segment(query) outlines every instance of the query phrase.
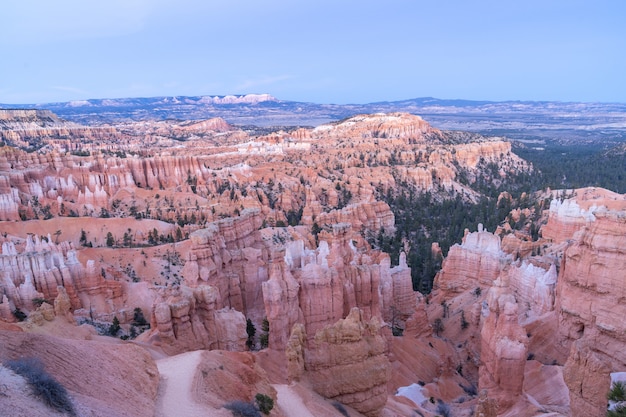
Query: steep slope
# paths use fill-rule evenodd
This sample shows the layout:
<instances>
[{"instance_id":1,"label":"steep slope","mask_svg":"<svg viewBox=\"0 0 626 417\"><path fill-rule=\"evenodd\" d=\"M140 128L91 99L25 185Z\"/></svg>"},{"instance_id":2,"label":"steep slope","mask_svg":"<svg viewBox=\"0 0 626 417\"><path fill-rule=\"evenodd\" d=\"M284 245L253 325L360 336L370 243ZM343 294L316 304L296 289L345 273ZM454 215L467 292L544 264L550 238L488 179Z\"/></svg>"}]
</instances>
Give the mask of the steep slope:
<instances>
[{"instance_id":1,"label":"steep slope","mask_svg":"<svg viewBox=\"0 0 626 417\"><path fill-rule=\"evenodd\" d=\"M42 363L47 373L51 375L68 390L75 408L80 415L86 414L98 416L154 416L159 375L156 365L145 350L132 344L120 344L98 341L72 340L23 332L6 331L0 330L0 362L5 363L9 360L28 358L36 358ZM21 402L27 410L31 408L28 401L26 391L13 394L22 396ZM12 410L3 408L3 412Z\"/></svg>"}]
</instances>

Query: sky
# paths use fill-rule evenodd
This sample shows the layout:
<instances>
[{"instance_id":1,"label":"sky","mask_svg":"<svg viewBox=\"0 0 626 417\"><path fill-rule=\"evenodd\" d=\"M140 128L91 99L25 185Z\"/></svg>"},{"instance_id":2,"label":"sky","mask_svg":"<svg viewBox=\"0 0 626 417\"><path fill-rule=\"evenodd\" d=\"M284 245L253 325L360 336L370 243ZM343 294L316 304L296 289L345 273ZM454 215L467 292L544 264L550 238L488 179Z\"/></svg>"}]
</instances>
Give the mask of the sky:
<instances>
[{"instance_id":1,"label":"sky","mask_svg":"<svg viewBox=\"0 0 626 417\"><path fill-rule=\"evenodd\" d=\"M626 0L526 0L522 1L460 0L255 0L3 0L0 10L0 104L28 104L102 98L217 95L267 93L284 100L340 104L398 100L422 97L479 100L535 100L601 102L626 102Z\"/></svg>"}]
</instances>

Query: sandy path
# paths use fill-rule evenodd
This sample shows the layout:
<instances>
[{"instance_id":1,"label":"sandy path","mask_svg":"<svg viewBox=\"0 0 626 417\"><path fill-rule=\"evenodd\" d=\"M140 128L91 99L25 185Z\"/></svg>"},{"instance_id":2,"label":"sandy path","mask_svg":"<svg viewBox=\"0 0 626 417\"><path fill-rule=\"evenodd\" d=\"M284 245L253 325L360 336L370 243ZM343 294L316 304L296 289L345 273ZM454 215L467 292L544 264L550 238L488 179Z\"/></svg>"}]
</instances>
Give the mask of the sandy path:
<instances>
[{"instance_id":1,"label":"sandy path","mask_svg":"<svg viewBox=\"0 0 626 417\"><path fill-rule=\"evenodd\" d=\"M301 397L294 392L290 386L282 384L273 384L272 386L277 390L277 401L278 405L286 417L316 417L309 412Z\"/></svg>"},{"instance_id":2,"label":"sandy path","mask_svg":"<svg viewBox=\"0 0 626 417\"><path fill-rule=\"evenodd\" d=\"M192 385L194 373L201 360L201 351L193 351L170 357L157 360L156 363L161 376L161 382L159 388L158 399L155 416L157 417L203 417L207 416L208 408L194 402L192 398Z\"/></svg>"}]
</instances>

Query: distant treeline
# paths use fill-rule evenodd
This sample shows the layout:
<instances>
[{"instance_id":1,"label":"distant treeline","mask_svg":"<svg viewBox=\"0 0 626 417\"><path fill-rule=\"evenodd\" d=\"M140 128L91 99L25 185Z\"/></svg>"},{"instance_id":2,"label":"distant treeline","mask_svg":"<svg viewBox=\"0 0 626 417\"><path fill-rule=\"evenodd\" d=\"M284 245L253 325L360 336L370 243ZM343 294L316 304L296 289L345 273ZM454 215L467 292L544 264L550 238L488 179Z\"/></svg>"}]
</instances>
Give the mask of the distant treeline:
<instances>
[{"instance_id":1,"label":"distant treeline","mask_svg":"<svg viewBox=\"0 0 626 417\"><path fill-rule=\"evenodd\" d=\"M518 145L514 145L513 151L521 157L531 162L539 172L530 179L529 189L536 190L548 187L553 189L572 188L579 188L591 186L602 187L621 194L626 193L626 145L620 145L608 150L592 145L574 145L568 146L555 143L547 143L542 151Z\"/></svg>"}]
</instances>

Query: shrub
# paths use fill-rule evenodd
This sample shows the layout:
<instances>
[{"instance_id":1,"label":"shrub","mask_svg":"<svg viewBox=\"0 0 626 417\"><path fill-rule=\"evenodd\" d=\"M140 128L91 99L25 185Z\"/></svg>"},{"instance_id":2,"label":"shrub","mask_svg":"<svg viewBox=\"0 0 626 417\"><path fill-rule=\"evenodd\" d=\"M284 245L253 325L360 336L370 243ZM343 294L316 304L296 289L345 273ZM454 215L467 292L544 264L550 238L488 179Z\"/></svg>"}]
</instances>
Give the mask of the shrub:
<instances>
[{"instance_id":1,"label":"shrub","mask_svg":"<svg viewBox=\"0 0 626 417\"><path fill-rule=\"evenodd\" d=\"M626 406L619 404L621 405L616 405L612 410L608 410L606 415L608 416L606 417L626 417Z\"/></svg>"},{"instance_id":2,"label":"shrub","mask_svg":"<svg viewBox=\"0 0 626 417\"><path fill-rule=\"evenodd\" d=\"M12 360L5 363L5 366L23 377L27 382L33 391L34 395L41 399L46 405L60 412L64 412L72 416L76 415L72 402L65 388L42 368L43 366L40 361L34 358L24 358L16 360Z\"/></svg>"},{"instance_id":3,"label":"shrub","mask_svg":"<svg viewBox=\"0 0 626 417\"><path fill-rule=\"evenodd\" d=\"M262 322L262 326L261 327L263 332L259 337L260 344L262 349L264 349L268 347L269 343L269 321L265 317Z\"/></svg>"},{"instance_id":4,"label":"shrub","mask_svg":"<svg viewBox=\"0 0 626 417\"><path fill-rule=\"evenodd\" d=\"M334 408L338 411L345 417L349 417L349 414L344 405L336 401L335 400L332 404Z\"/></svg>"},{"instance_id":5,"label":"shrub","mask_svg":"<svg viewBox=\"0 0 626 417\"><path fill-rule=\"evenodd\" d=\"M441 318L436 318L433 324L433 331L434 331L437 338L444 329L444 327L443 322Z\"/></svg>"},{"instance_id":6,"label":"shrub","mask_svg":"<svg viewBox=\"0 0 626 417\"><path fill-rule=\"evenodd\" d=\"M392 328L392 335L398 337L403 336L403 331L405 330L400 327L394 326Z\"/></svg>"},{"instance_id":7,"label":"shrub","mask_svg":"<svg viewBox=\"0 0 626 417\"><path fill-rule=\"evenodd\" d=\"M438 403L437 407L436 412L443 417L449 417L450 415L450 409L449 405L438 399Z\"/></svg>"},{"instance_id":8,"label":"shrub","mask_svg":"<svg viewBox=\"0 0 626 417\"><path fill-rule=\"evenodd\" d=\"M468 328L470 323L468 322L467 321L465 317L464 311L462 309L461 314L461 329L464 330Z\"/></svg>"},{"instance_id":9,"label":"shrub","mask_svg":"<svg viewBox=\"0 0 626 417\"><path fill-rule=\"evenodd\" d=\"M110 247L114 246L115 242L115 240L111 232L108 232L106 236L106 244L109 248Z\"/></svg>"},{"instance_id":10,"label":"shrub","mask_svg":"<svg viewBox=\"0 0 626 417\"><path fill-rule=\"evenodd\" d=\"M116 336L117 334L120 330L121 329L119 319L116 317L118 316L114 316L112 323L109 328L108 331L109 335L112 336Z\"/></svg>"},{"instance_id":11,"label":"shrub","mask_svg":"<svg viewBox=\"0 0 626 417\"><path fill-rule=\"evenodd\" d=\"M26 320L27 319L27 315L22 311L18 308L16 308L12 313L17 320L21 322Z\"/></svg>"},{"instance_id":12,"label":"shrub","mask_svg":"<svg viewBox=\"0 0 626 417\"><path fill-rule=\"evenodd\" d=\"M255 401L260 411L265 414L269 414L272 409L273 409L274 405L274 400L269 396L264 394L258 393L255 396Z\"/></svg>"},{"instance_id":13,"label":"shrub","mask_svg":"<svg viewBox=\"0 0 626 417\"><path fill-rule=\"evenodd\" d=\"M626 417L626 406L620 404L615 406L612 410L608 410L606 415L608 416L606 417Z\"/></svg>"},{"instance_id":14,"label":"shrub","mask_svg":"<svg viewBox=\"0 0 626 417\"><path fill-rule=\"evenodd\" d=\"M37 297L32 300L34 306L38 308L39 307L44 303L48 303L47 302L44 298L41 298Z\"/></svg>"},{"instance_id":15,"label":"shrub","mask_svg":"<svg viewBox=\"0 0 626 417\"><path fill-rule=\"evenodd\" d=\"M260 413L252 403L241 401L234 401L224 405L224 409L225 408L231 411L234 417L261 417Z\"/></svg>"},{"instance_id":16,"label":"shrub","mask_svg":"<svg viewBox=\"0 0 626 417\"><path fill-rule=\"evenodd\" d=\"M462 389L463 389L465 393L471 396L475 396L477 395L477 391L476 387L472 384L471 384L468 386L462 385L464 384L459 384Z\"/></svg>"},{"instance_id":17,"label":"shrub","mask_svg":"<svg viewBox=\"0 0 626 417\"><path fill-rule=\"evenodd\" d=\"M626 384L621 381L614 381L609 392L607 395L607 399L613 401L617 402L626 401Z\"/></svg>"},{"instance_id":18,"label":"shrub","mask_svg":"<svg viewBox=\"0 0 626 417\"><path fill-rule=\"evenodd\" d=\"M254 339L256 332L256 328L251 320L248 318L246 321L246 328L247 338L246 345L248 349L253 350L254 346Z\"/></svg>"},{"instance_id":19,"label":"shrub","mask_svg":"<svg viewBox=\"0 0 626 417\"><path fill-rule=\"evenodd\" d=\"M262 350L263 349L267 348L269 345L269 335L266 333L264 333L260 335L259 339Z\"/></svg>"},{"instance_id":20,"label":"shrub","mask_svg":"<svg viewBox=\"0 0 626 417\"><path fill-rule=\"evenodd\" d=\"M143 313L142 308L138 307L134 309L133 320L133 324L139 326L144 326L148 324Z\"/></svg>"}]
</instances>

